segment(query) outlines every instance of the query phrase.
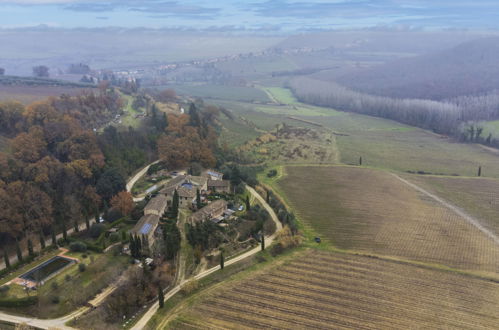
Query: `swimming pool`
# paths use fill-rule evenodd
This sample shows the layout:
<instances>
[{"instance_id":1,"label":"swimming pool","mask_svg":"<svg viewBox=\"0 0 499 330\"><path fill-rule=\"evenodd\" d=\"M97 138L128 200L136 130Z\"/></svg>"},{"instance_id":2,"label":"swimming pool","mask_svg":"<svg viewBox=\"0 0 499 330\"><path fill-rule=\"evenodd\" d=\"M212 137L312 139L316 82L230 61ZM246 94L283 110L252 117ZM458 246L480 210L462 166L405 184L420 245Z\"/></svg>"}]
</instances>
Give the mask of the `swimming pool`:
<instances>
[{"instance_id":1,"label":"swimming pool","mask_svg":"<svg viewBox=\"0 0 499 330\"><path fill-rule=\"evenodd\" d=\"M59 256L55 256L20 276L21 279L23 279L34 282L42 282L49 278L53 275L57 273L64 268L76 262L75 260Z\"/></svg>"}]
</instances>

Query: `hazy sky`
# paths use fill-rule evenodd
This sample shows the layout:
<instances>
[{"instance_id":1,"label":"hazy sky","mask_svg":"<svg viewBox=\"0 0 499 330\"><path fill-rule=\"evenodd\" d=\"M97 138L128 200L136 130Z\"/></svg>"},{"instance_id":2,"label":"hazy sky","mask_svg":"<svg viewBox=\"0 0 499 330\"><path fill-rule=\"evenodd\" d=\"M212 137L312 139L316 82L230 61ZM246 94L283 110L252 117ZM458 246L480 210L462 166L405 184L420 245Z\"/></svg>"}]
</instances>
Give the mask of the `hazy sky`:
<instances>
[{"instance_id":1,"label":"hazy sky","mask_svg":"<svg viewBox=\"0 0 499 330\"><path fill-rule=\"evenodd\" d=\"M179 1L141 0L0 0L0 27L8 28L44 25L67 28L82 27L105 27L109 26L128 27L148 27L153 28L172 27L205 29L209 28L226 29L262 29L270 31L289 31L315 29L350 28L380 26L408 26L416 28L448 28L495 29L499 28L499 0L493 0L331 0L256 0L240 1L218 0L185 0Z\"/></svg>"}]
</instances>

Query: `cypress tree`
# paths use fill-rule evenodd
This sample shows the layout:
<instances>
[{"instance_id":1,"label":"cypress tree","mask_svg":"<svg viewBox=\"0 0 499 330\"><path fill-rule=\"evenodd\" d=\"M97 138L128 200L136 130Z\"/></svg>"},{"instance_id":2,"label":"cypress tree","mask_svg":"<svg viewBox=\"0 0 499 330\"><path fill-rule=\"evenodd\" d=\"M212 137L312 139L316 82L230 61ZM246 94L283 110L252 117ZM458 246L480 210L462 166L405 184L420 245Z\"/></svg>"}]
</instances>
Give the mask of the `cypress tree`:
<instances>
[{"instance_id":1,"label":"cypress tree","mask_svg":"<svg viewBox=\"0 0 499 330\"><path fill-rule=\"evenodd\" d=\"M134 236L131 236L129 242L129 246L130 252L132 257L136 258L136 246L135 241L133 237Z\"/></svg>"},{"instance_id":2,"label":"cypress tree","mask_svg":"<svg viewBox=\"0 0 499 330\"><path fill-rule=\"evenodd\" d=\"M45 241L44 234L42 230L40 230L40 234L39 239L40 237L40 243L41 249L45 249L46 246Z\"/></svg>"},{"instance_id":3,"label":"cypress tree","mask_svg":"<svg viewBox=\"0 0 499 330\"><path fill-rule=\"evenodd\" d=\"M142 243L140 239L141 238L136 235L135 237L136 243L137 255L140 256L142 248Z\"/></svg>"},{"instance_id":4,"label":"cypress tree","mask_svg":"<svg viewBox=\"0 0 499 330\"><path fill-rule=\"evenodd\" d=\"M79 232L79 228L77 220L74 220L74 229L75 233L78 233Z\"/></svg>"},{"instance_id":5,"label":"cypress tree","mask_svg":"<svg viewBox=\"0 0 499 330\"><path fill-rule=\"evenodd\" d=\"M85 218L86 230L88 231L90 228L90 223L89 216L87 212L85 212Z\"/></svg>"},{"instance_id":6,"label":"cypress tree","mask_svg":"<svg viewBox=\"0 0 499 330\"><path fill-rule=\"evenodd\" d=\"M95 223L99 223L100 213L98 208L96 208L95 213Z\"/></svg>"},{"instance_id":7,"label":"cypress tree","mask_svg":"<svg viewBox=\"0 0 499 330\"><path fill-rule=\"evenodd\" d=\"M163 291L160 284L159 286L158 284L158 296L159 308L163 308L164 306L164 295Z\"/></svg>"},{"instance_id":8,"label":"cypress tree","mask_svg":"<svg viewBox=\"0 0 499 330\"><path fill-rule=\"evenodd\" d=\"M174 217L176 218L178 217L179 203L179 198L177 190L175 190L173 195L172 204L172 212Z\"/></svg>"},{"instance_id":9,"label":"cypress tree","mask_svg":"<svg viewBox=\"0 0 499 330\"><path fill-rule=\"evenodd\" d=\"M19 242L16 238L16 250L18 261L21 262L23 260L22 253L19 243Z\"/></svg>"},{"instance_id":10,"label":"cypress tree","mask_svg":"<svg viewBox=\"0 0 499 330\"><path fill-rule=\"evenodd\" d=\"M359 165L362 166L362 157L360 157L359 160Z\"/></svg>"},{"instance_id":11,"label":"cypress tree","mask_svg":"<svg viewBox=\"0 0 499 330\"><path fill-rule=\"evenodd\" d=\"M8 268L10 268L10 261L6 250L5 248L3 249L4 259L5 267Z\"/></svg>"},{"instance_id":12,"label":"cypress tree","mask_svg":"<svg viewBox=\"0 0 499 330\"><path fill-rule=\"evenodd\" d=\"M478 171L478 177L482 177L481 176L482 169L481 166L479 166Z\"/></svg>"},{"instance_id":13,"label":"cypress tree","mask_svg":"<svg viewBox=\"0 0 499 330\"><path fill-rule=\"evenodd\" d=\"M270 191L267 191L266 198L266 202L269 203L270 203Z\"/></svg>"},{"instance_id":14,"label":"cypress tree","mask_svg":"<svg viewBox=\"0 0 499 330\"><path fill-rule=\"evenodd\" d=\"M28 239L27 243L28 245L28 252L30 257L33 257L34 255L33 245L31 239Z\"/></svg>"},{"instance_id":15,"label":"cypress tree","mask_svg":"<svg viewBox=\"0 0 499 330\"><path fill-rule=\"evenodd\" d=\"M57 247L57 241L55 232L54 227L52 224L51 229L51 233L52 245L53 247Z\"/></svg>"},{"instance_id":16,"label":"cypress tree","mask_svg":"<svg viewBox=\"0 0 499 330\"><path fill-rule=\"evenodd\" d=\"M221 252L220 257L220 267L223 271L224 267L224 259L223 252Z\"/></svg>"},{"instance_id":17,"label":"cypress tree","mask_svg":"<svg viewBox=\"0 0 499 330\"><path fill-rule=\"evenodd\" d=\"M189 122L190 125L196 127L200 127L201 125L201 120L197 109L194 103L191 103L189 110L190 121Z\"/></svg>"},{"instance_id":18,"label":"cypress tree","mask_svg":"<svg viewBox=\"0 0 499 330\"><path fill-rule=\"evenodd\" d=\"M261 250L264 251L265 249L265 239L263 231L262 230L261 241Z\"/></svg>"},{"instance_id":19,"label":"cypress tree","mask_svg":"<svg viewBox=\"0 0 499 330\"><path fill-rule=\"evenodd\" d=\"M247 195L246 198L245 202L246 206L246 211L248 212L250 209L250 202L249 195Z\"/></svg>"},{"instance_id":20,"label":"cypress tree","mask_svg":"<svg viewBox=\"0 0 499 330\"><path fill-rule=\"evenodd\" d=\"M63 238L67 243L67 234L66 223L64 219L62 222L62 230Z\"/></svg>"},{"instance_id":21,"label":"cypress tree","mask_svg":"<svg viewBox=\"0 0 499 330\"><path fill-rule=\"evenodd\" d=\"M109 209L106 201L104 201L104 207L103 216L104 220L106 220L107 221L109 217Z\"/></svg>"},{"instance_id":22,"label":"cypress tree","mask_svg":"<svg viewBox=\"0 0 499 330\"><path fill-rule=\"evenodd\" d=\"M200 191L201 190L197 189L196 194L196 200L197 208L200 209L201 207L201 198Z\"/></svg>"}]
</instances>

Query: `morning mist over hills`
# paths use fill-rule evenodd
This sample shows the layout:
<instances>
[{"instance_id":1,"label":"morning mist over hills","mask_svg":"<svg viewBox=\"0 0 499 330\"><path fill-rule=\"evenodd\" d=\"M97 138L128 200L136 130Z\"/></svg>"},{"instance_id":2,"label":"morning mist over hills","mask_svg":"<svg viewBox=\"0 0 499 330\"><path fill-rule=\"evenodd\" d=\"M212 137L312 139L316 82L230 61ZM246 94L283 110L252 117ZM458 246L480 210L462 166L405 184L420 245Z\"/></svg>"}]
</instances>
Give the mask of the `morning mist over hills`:
<instances>
[{"instance_id":1,"label":"morning mist over hills","mask_svg":"<svg viewBox=\"0 0 499 330\"><path fill-rule=\"evenodd\" d=\"M491 0L251 0L0 0L0 329L120 330L185 329L499 329L499 2Z\"/></svg>"}]
</instances>

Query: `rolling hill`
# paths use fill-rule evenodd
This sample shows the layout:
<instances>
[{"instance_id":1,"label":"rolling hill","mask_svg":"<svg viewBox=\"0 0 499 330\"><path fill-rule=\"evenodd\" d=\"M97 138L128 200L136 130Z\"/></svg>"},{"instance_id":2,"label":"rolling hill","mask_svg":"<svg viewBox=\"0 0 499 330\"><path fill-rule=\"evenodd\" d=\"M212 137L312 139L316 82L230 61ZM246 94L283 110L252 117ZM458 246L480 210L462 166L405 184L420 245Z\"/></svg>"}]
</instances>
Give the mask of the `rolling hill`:
<instances>
[{"instance_id":1,"label":"rolling hill","mask_svg":"<svg viewBox=\"0 0 499 330\"><path fill-rule=\"evenodd\" d=\"M356 90L372 94L401 98L415 98L439 100L456 97L462 95L471 95L482 94L499 88L499 64L496 57L499 52L499 37L490 37L467 42L446 50L431 54L402 59L380 65L369 69L346 74L336 79L339 83ZM320 79L327 80L326 76L322 75Z\"/></svg>"}]
</instances>

